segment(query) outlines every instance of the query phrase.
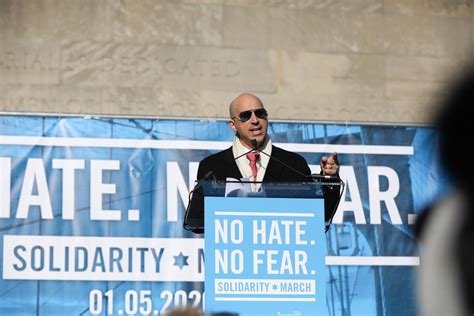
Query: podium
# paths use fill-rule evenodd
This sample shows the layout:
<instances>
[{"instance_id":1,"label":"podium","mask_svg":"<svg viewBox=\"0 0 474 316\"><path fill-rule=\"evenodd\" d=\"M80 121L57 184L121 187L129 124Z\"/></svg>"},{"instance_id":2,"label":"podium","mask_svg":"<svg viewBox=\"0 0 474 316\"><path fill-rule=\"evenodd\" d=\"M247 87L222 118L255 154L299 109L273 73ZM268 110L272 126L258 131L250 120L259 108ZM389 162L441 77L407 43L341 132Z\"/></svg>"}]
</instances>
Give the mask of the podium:
<instances>
[{"instance_id":1,"label":"podium","mask_svg":"<svg viewBox=\"0 0 474 316\"><path fill-rule=\"evenodd\" d=\"M322 315L327 314L326 302L325 261L326 250L324 197L328 186L340 185L340 183L305 182L301 183L260 183L235 181L199 181L194 192L201 195L192 196L190 208L186 211L185 228L195 231L205 231L205 314L224 312L239 315ZM204 208L200 218L197 210L200 206ZM260 190L256 193L249 190L252 186Z\"/></svg>"}]
</instances>

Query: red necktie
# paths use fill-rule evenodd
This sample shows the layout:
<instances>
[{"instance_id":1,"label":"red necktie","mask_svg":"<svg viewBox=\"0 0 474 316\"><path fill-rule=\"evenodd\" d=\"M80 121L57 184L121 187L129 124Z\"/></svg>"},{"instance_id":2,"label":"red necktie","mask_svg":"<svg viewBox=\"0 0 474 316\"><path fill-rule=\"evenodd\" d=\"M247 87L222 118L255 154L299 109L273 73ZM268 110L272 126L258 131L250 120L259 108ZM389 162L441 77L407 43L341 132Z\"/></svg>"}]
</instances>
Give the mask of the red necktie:
<instances>
[{"instance_id":1,"label":"red necktie","mask_svg":"<svg viewBox=\"0 0 474 316\"><path fill-rule=\"evenodd\" d=\"M254 180L254 182L256 181L257 173L257 163L256 165L257 160L259 157L259 153L257 152L251 152L247 154L246 155L246 156L249 161L249 162L252 172Z\"/></svg>"}]
</instances>

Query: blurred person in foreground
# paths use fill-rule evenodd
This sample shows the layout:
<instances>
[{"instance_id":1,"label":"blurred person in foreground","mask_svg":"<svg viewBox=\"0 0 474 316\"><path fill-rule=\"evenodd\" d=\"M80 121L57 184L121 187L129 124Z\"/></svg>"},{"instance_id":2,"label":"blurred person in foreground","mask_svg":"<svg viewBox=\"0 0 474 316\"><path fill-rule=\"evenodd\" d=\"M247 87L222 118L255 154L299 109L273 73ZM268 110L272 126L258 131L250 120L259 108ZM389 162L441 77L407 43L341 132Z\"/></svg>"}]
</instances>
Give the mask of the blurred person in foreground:
<instances>
[{"instance_id":1,"label":"blurred person in foreground","mask_svg":"<svg viewBox=\"0 0 474 316\"><path fill-rule=\"evenodd\" d=\"M311 171L305 159L300 155L283 149L273 145L271 140L267 133L268 125L268 113L260 99L255 95L248 93L242 93L233 100L229 107L230 120L229 126L235 134L232 146L227 149L207 157L200 162L198 169L197 180L213 180L224 181L228 178L238 179L245 179L255 182L311 182ZM193 192L185 217L184 226L188 227L187 223L191 220L204 219L204 201L202 192ZM339 186L332 188L328 187L324 192L325 202L325 221L329 221L334 213L339 197ZM339 164L336 151L330 156L322 157L320 163L322 175L338 177ZM192 229L196 233L203 233L203 229Z\"/></svg>"},{"instance_id":2,"label":"blurred person in foreground","mask_svg":"<svg viewBox=\"0 0 474 316\"><path fill-rule=\"evenodd\" d=\"M421 261L418 273L418 291L419 311L421 315L474 315L474 164L471 160L471 155L467 153L472 143L472 137L474 130L472 123L474 102L474 67L455 83L435 121L436 127L439 132L439 144L441 164L453 180L454 186L447 196L420 215L415 231L422 241L421 254Z\"/></svg>"},{"instance_id":3,"label":"blurred person in foreground","mask_svg":"<svg viewBox=\"0 0 474 316\"><path fill-rule=\"evenodd\" d=\"M204 313L197 309L191 308L187 308L183 309L176 309L167 314L167 316L204 316Z\"/></svg>"}]
</instances>

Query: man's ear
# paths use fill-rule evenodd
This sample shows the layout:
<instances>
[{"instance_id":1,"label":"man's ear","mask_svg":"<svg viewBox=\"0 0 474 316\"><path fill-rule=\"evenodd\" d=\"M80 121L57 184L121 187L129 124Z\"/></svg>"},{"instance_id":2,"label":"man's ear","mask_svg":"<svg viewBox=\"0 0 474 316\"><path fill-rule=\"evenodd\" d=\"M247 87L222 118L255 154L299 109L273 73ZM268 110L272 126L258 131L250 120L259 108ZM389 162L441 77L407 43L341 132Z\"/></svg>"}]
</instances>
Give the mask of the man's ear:
<instances>
[{"instance_id":1,"label":"man's ear","mask_svg":"<svg viewBox=\"0 0 474 316\"><path fill-rule=\"evenodd\" d=\"M232 129L234 133L237 133L237 128L236 130L235 124L233 120L229 120L229 125L231 129Z\"/></svg>"}]
</instances>

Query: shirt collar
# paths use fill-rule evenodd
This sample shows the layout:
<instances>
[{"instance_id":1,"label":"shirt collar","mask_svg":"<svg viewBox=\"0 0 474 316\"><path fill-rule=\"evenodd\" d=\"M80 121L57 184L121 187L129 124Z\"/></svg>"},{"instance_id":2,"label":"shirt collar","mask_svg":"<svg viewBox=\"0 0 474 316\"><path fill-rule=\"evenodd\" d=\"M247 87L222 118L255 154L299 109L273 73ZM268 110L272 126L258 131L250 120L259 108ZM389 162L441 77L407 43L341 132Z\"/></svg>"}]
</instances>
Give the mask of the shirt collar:
<instances>
[{"instance_id":1,"label":"shirt collar","mask_svg":"<svg viewBox=\"0 0 474 316\"><path fill-rule=\"evenodd\" d=\"M238 137L236 135L233 140L232 151L233 149L233 154L234 158L244 154L245 153L249 151L249 149L244 146L240 141ZM258 151L261 151L269 155L271 155L272 149L272 143L271 139L267 136L264 142L261 146L258 147ZM237 160L241 160L239 159L244 158L246 159L245 155ZM267 156L264 154L260 156Z\"/></svg>"}]
</instances>

